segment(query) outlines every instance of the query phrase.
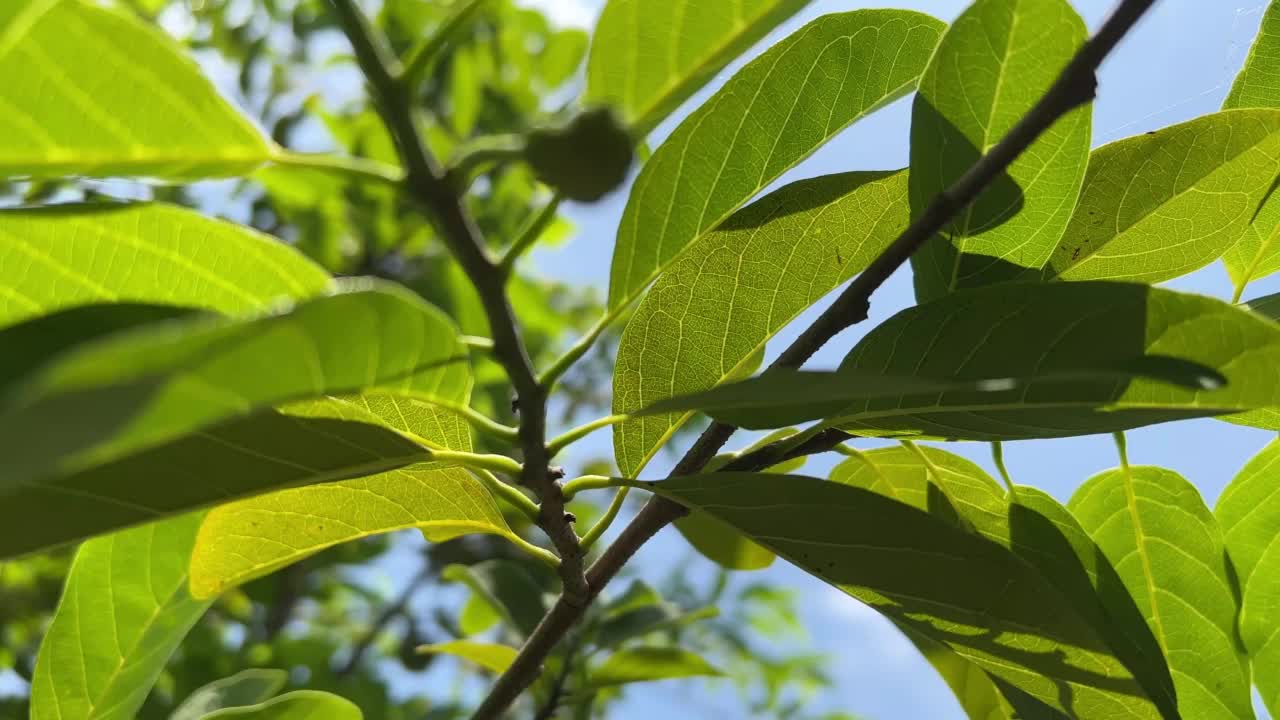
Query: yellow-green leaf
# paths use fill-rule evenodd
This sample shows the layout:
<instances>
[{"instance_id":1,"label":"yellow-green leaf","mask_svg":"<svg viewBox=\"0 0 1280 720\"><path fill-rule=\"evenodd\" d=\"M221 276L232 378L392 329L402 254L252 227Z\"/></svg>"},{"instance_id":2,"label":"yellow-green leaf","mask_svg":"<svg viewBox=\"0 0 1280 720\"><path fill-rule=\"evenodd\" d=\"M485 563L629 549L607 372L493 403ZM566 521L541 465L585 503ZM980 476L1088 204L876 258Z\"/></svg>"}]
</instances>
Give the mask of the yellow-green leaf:
<instances>
[{"instance_id":1,"label":"yellow-green leaf","mask_svg":"<svg viewBox=\"0 0 1280 720\"><path fill-rule=\"evenodd\" d=\"M460 658L495 673L502 673L506 671L517 656L517 649L506 645L460 640L422 646L417 648L417 652L429 654L445 654Z\"/></svg>"},{"instance_id":2,"label":"yellow-green leaf","mask_svg":"<svg viewBox=\"0 0 1280 720\"><path fill-rule=\"evenodd\" d=\"M587 102L609 104L618 109L636 137L641 138L720 70L769 31L808 4L810 0L724 0L710 3L696 0L608 0L597 22L588 63L586 96Z\"/></svg>"},{"instance_id":3,"label":"yellow-green leaf","mask_svg":"<svg viewBox=\"0 0 1280 720\"><path fill-rule=\"evenodd\" d=\"M1159 467L1139 466L1106 471L1090 479L1076 491L1068 507L1115 567L1162 647L1176 688L1180 713L1186 718L1253 718L1247 661L1235 642L1235 621L1238 609L1220 529L1194 486L1176 473Z\"/></svg>"},{"instance_id":4,"label":"yellow-green leaf","mask_svg":"<svg viewBox=\"0 0 1280 720\"><path fill-rule=\"evenodd\" d=\"M340 696L324 692L308 690L297 690L257 705L219 710L204 716L203 720L363 720L363 715L358 706Z\"/></svg>"},{"instance_id":5,"label":"yellow-green leaf","mask_svg":"<svg viewBox=\"0 0 1280 720\"><path fill-rule=\"evenodd\" d=\"M1155 283L1181 276L1216 261L1243 236L1276 177L1275 157L1280 156L1280 109L1225 110L1153 132L1111 143L1092 152L1078 204L1060 243L1045 268L1045 277L1067 280L1120 280Z\"/></svg>"},{"instance_id":6,"label":"yellow-green leaf","mask_svg":"<svg viewBox=\"0 0 1280 720\"><path fill-rule=\"evenodd\" d=\"M1240 634L1251 661L1255 683L1267 707L1273 714L1280 713L1280 578L1280 494L1275 489L1280 486L1280 441L1273 441L1246 464L1222 493L1213 512L1221 527L1231 565L1243 593L1239 623Z\"/></svg>"},{"instance_id":7,"label":"yellow-green leaf","mask_svg":"<svg viewBox=\"0 0 1280 720\"><path fill-rule=\"evenodd\" d=\"M688 116L645 165L633 187L619 227L611 271L608 305L614 312L627 305L669 264L782 174L851 123L914 89L942 30L942 23L928 16L900 10L862 10L819 17L749 63L703 106Z\"/></svg>"},{"instance_id":8,"label":"yellow-green leaf","mask_svg":"<svg viewBox=\"0 0 1280 720\"><path fill-rule=\"evenodd\" d=\"M86 0L8 0L0 10L0 77L8 78L0 89L0 176L56 177L61 176L142 176L173 180L239 176L270 160L276 147L218 93L189 57L169 38L123 9L111 9Z\"/></svg>"},{"instance_id":9,"label":"yellow-green leaf","mask_svg":"<svg viewBox=\"0 0 1280 720\"><path fill-rule=\"evenodd\" d=\"M212 597L232 587L270 573L331 546L369 536L409 528L419 528L430 541L441 542L464 534L485 533L514 537L492 495L481 482L464 469L419 465L358 479L279 492L213 508L200 528L191 560L191 591L197 597Z\"/></svg>"},{"instance_id":10,"label":"yellow-green leaf","mask_svg":"<svg viewBox=\"0 0 1280 720\"><path fill-rule=\"evenodd\" d=\"M1273 2L1268 7L1251 50L1223 105L1223 109L1254 108L1280 108L1280 83L1276 80L1280 66L1280 4ZM1241 238L1223 257L1224 264L1239 293L1251 281L1271 274L1280 269L1280 205L1280 199L1273 193L1257 212L1248 229Z\"/></svg>"},{"instance_id":11,"label":"yellow-green leaf","mask_svg":"<svg viewBox=\"0 0 1280 720\"><path fill-rule=\"evenodd\" d=\"M133 720L167 661L191 627L210 604L191 597L187 591L187 564L200 516L190 515L96 539L80 548L71 567L60 603L40 648L32 689L31 720Z\"/></svg>"},{"instance_id":12,"label":"yellow-green leaf","mask_svg":"<svg viewBox=\"0 0 1280 720\"><path fill-rule=\"evenodd\" d=\"M669 397L704 390L753 370L748 365L758 358L767 340L813 303L861 271L898 235L908 222L905 173L855 172L800 181L781 188L740 211L696 243L660 277L630 319L619 344L613 382L613 412L628 414ZM688 411L632 419L613 426L615 457L623 475L635 477L659 448L693 415Z\"/></svg>"},{"instance_id":13,"label":"yellow-green leaf","mask_svg":"<svg viewBox=\"0 0 1280 720\"><path fill-rule=\"evenodd\" d=\"M78 305L112 302L152 303L204 309L234 315L262 310L283 299L299 300L322 293L332 284L329 274L291 247L249 228L205 217L192 210L159 203L65 205L0 211L0 328Z\"/></svg>"},{"instance_id":14,"label":"yellow-green leaf","mask_svg":"<svg viewBox=\"0 0 1280 720\"><path fill-rule=\"evenodd\" d=\"M1066 0L977 0L947 30L920 83L914 103L911 134L911 203L913 216L919 216L937 195L953 184L1018 122L1050 87L1087 35L1084 23ZM923 303L958 289L1014 279L1043 266L1048 261L1071 217L1088 161L1091 129L1091 105L1085 105L1066 115L1039 137L1010 167L940 233L911 257L917 298Z\"/></svg>"}]
</instances>

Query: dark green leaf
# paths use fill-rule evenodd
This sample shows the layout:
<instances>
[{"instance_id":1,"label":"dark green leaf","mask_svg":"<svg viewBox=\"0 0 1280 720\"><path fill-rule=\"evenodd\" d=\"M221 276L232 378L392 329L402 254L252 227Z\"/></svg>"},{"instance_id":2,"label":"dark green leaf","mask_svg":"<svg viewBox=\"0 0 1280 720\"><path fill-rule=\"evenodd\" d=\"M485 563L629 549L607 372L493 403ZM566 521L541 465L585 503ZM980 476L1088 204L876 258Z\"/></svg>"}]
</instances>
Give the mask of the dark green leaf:
<instances>
[{"instance_id":1,"label":"dark green leaf","mask_svg":"<svg viewBox=\"0 0 1280 720\"><path fill-rule=\"evenodd\" d=\"M121 334L66 355L25 382L0 415L0 448L7 459L0 477L1 483L20 483L63 472L72 472L177 438L183 434L246 415L272 405L330 394L381 388L447 400L464 400L471 384L463 347L448 318L415 296L389 285L376 288L352 285L348 292L312 299L280 313L250 319L177 321Z\"/></svg>"},{"instance_id":2,"label":"dark green leaf","mask_svg":"<svg viewBox=\"0 0 1280 720\"><path fill-rule=\"evenodd\" d=\"M981 536L971 529L983 515L965 510L964 521L956 524L961 508L941 491L923 493L930 505L927 511L862 488L804 477L724 472L654 483L632 482L688 506L713 514L781 556L874 607L895 622L945 644L986 671L1070 716L1107 718L1117 716L1161 718L1159 707L1169 708L1173 696L1158 676L1160 668L1147 665L1133 651L1132 626L1115 624L1120 616L1104 608L1084 568L1096 566L1097 559L1077 551L1055 521L1022 504L1010 506L1008 522L997 513ZM942 514L933 504L944 502L953 506Z\"/></svg>"},{"instance_id":3,"label":"dark green leaf","mask_svg":"<svg viewBox=\"0 0 1280 720\"><path fill-rule=\"evenodd\" d=\"M985 440L1070 436L1119 430L1161 422L1280 405L1280 386L1274 382L1274 369L1280 362L1280 326L1254 313L1210 298L1133 284L1089 282L1085 283L1009 284L960 292L942 301L902 311L869 333L847 358L842 368L851 372L971 381L996 378L1021 378L1089 368L1124 368L1153 355L1201 365L1226 377L1226 387L1191 389L1147 379L1042 385L1038 383L1001 393L956 392L916 394L867 401L841 413L838 424L856 434L912 435Z\"/></svg>"}]
</instances>

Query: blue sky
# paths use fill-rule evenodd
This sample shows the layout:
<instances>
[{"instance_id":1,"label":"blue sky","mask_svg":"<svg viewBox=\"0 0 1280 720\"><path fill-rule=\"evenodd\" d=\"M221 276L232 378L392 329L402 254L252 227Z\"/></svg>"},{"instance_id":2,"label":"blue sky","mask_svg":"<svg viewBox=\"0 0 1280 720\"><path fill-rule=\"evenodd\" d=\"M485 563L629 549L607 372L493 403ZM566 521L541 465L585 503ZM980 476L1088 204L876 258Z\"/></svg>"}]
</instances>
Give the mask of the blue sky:
<instances>
[{"instance_id":1,"label":"blue sky","mask_svg":"<svg viewBox=\"0 0 1280 720\"><path fill-rule=\"evenodd\" d=\"M1220 106L1256 32L1266 3L1259 0L1162 0L1108 61L1100 73L1100 93L1094 109L1094 145L1099 145L1215 111ZM874 612L794 568L779 563L763 573L742 576L741 582L764 579L795 590L812 646L832 655L828 670L837 683L814 708L846 710L870 718L964 718L948 690L900 634ZM1241 465L1271 439L1272 434L1207 419L1130 432L1130 456L1135 463L1161 464L1180 472L1199 487L1210 507ZM778 182L853 169L893 169L907 165L911 102L905 99L858 123ZM1088 476L1116 465L1115 449L1109 436L1006 444L1006 458L1015 482L1039 486L1064 501ZM568 211L580 230L569 244L535 254L534 263L546 275L605 289L614 233L627 196L624 190L595 206L571 206ZM616 717L724 717L734 691L690 682L636 688ZM950 21L969 3L963 0L878 1L818 0L761 43L764 48L820 14L864 7L910 7ZM873 299L871 321L849 330L824 350L814 363L831 366L871 327L913 302L909 272L900 272ZM667 530L641 552L635 562L639 576L661 577L673 557L686 552L679 536ZM565 23L588 25L598 12L599 0L527 0ZM1216 265L1169 284L1177 289L1228 297L1231 291L1224 269ZM654 133L654 145L734 71L739 61ZM1092 29L1098 27L1113 5L1112 0L1077 0L1073 3ZM993 470L986 445L950 443L947 447ZM609 453L609 431L602 431L574 450L581 457ZM822 309L821 303L770 344L774 355ZM1274 278L1251 284L1247 298L1278 291L1280 283ZM660 478L676 456L659 455L644 474ZM834 463L830 459L812 460L803 472L819 475ZM694 561L690 572L711 574L704 561Z\"/></svg>"}]
</instances>

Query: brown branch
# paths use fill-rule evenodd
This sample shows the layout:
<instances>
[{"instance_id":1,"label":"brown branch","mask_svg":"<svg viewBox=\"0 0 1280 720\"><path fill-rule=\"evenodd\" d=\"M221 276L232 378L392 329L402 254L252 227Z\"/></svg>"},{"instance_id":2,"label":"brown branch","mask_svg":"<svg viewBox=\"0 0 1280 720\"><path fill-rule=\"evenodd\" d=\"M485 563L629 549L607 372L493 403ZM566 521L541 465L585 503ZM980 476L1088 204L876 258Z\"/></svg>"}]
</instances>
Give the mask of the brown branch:
<instances>
[{"instance_id":1,"label":"brown branch","mask_svg":"<svg viewBox=\"0 0 1280 720\"><path fill-rule=\"evenodd\" d=\"M798 368L835 335L866 318L871 295L929 239L940 231L1005 171L1017 157L1066 113L1091 101L1096 96L1096 69L1156 0L1123 0L1099 31L1083 45L1043 97L998 144L976 162L963 176L932 200L924 211L839 297L770 367ZM581 605L566 603L564 596L550 610L528 640L513 663L475 713L472 720L497 719L537 677L543 660L583 613ZM689 511L674 502L653 496L601 557L587 570L588 598L594 598L645 542L661 529ZM673 475L700 472L735 431L733 427L714 422L677 465Z\"/></svg>"},{"instance_id":2,"label":"brown branch","mask_svg":"<svg viewBox=\"0 0 1280 720\"><path fill-rule=\"evenodd\" d=\"M584 555L576 533L565 512L562 490L550 471L546 446L546 389L538 382L506 293L506 276L487 252L481 234L462 205L460 197L426 147L417 126L412 97L402 86L398 65L355 4L355 0L330 0L370 87L373 99L396 145L405 170L405 183L413 198L425 208L437 224L441 236L479 294L493 337L493 354L506 371L516 390L520 412L519 434L524 465L521 483L536 492L541 502L539 525L549 536L561 557L560 573L568 600L586 606L587 587L583 569Z\"/></svg>"}]
</instances>

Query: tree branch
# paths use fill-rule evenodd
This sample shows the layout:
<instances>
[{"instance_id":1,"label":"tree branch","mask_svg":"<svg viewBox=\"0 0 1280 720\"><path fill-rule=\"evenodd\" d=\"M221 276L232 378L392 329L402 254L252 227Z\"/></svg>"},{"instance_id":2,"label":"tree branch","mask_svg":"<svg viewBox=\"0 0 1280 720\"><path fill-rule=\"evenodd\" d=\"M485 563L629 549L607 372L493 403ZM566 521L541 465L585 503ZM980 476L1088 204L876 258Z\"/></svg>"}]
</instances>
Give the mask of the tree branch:
<instances>
[{"instance_id":1,"label":"tree branch","mask_svg":"<svg viewBox=\"0 0 1280 720\"><path fill-rule=\"evenodd\" d=\"M330 0L370 87L372 97L396 145L404 167L406 187L415 200L423 206L435 222L444 241L476 289L491 327L494 355L507 372L516 391L520 410L519 436L524 458L521 482L538 494L541 504L539 526L547 533L561 556L560 572L567 600L585 605L587 590L583 569L583 556L578 537L566 515L560 487L549 470L545 444L546 392L536 377L506 293L506 278L486 251L480 231L468 215L442 169L428 151L419 132L410 93L403 92L398 79L400 70L381 39L377 36L353 0Z\"/></svg>"},{"instance_id":2,"label":"tree branch","mask_svg":"<svg viewBox=\"0 0 1280 720\"><path fill-rule=\"evenodd\" d=\"M398 597L384 608L361 639L355 646L346 662L334 672L336 677L343 678L355 671L364 656L388 624L399 615L405 613L412 597L431 576L431 569L429 565L424 565L417 575L409 582Z\"/></svg>"},{"instance_id":3,"label":"tree branch","mask_svg":"<svg viewBox=\"0 0 1280 720\"><path fill-rule=\"evenodd\" d=\"M836 334L866 318L871 295L931 237L939 232L1007 169L1014 160L1066 113L1091 101L1096 94L1096 69L1156 0L1123 0L1099 31L1083 45L1043 97L1006 136L945 191L935 197L926 209L874 262L850 284L839 297L770 367L798 368ZM506 673L502 675L474 715L472 720L496 720L537 677L543 660L583 613L583 608L562 598L547 613ZM645 542L662 528L689 511L675 503L655 496L647 503L604 554L587 570L588 596L593 599ZM737 429L720 423L713 423L677 465L672 475L699 472Z\"/></svg>"}]
</instances>

